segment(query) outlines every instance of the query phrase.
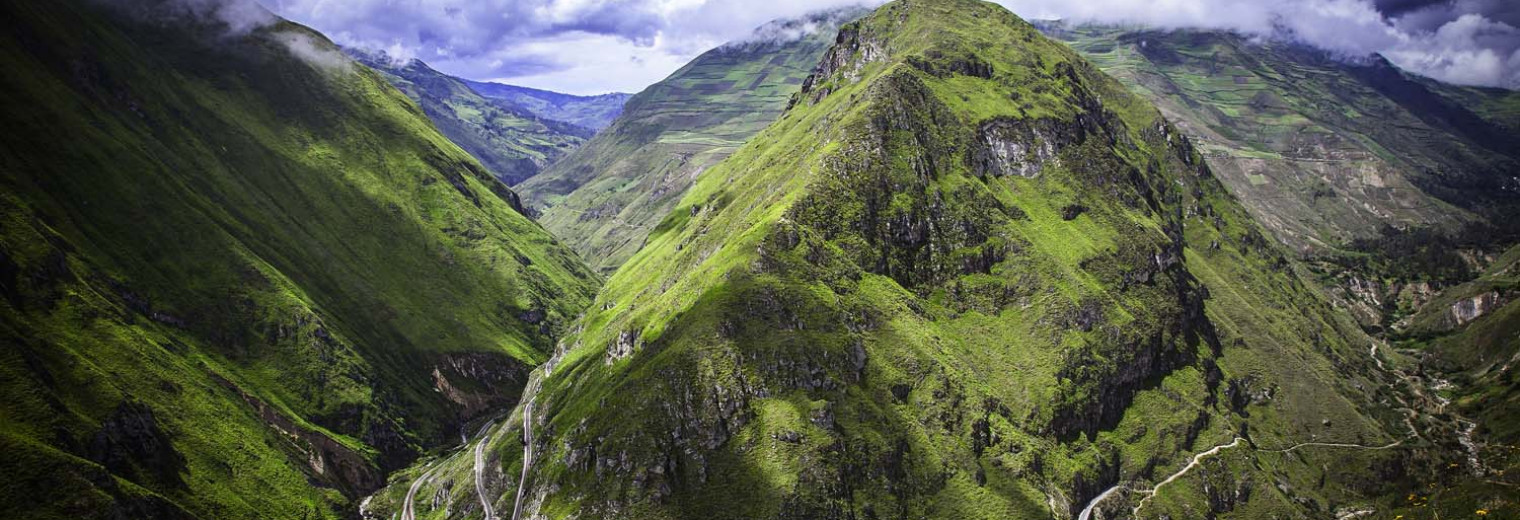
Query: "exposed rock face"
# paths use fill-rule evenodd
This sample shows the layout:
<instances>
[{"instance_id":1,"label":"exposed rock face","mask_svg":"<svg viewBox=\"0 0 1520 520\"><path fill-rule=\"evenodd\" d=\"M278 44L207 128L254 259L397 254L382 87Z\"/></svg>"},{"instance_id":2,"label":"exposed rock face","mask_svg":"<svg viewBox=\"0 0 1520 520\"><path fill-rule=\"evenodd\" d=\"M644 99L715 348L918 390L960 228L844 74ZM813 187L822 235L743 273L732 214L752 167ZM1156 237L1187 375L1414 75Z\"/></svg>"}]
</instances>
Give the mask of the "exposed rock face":
<instances>
[{"instance_id":1,"label":"exposed rock face","mask_svg":"<svg viewBox=\"0 0 1520 520\"><path fill-rule=\"evenodd\" d=\"M826 96L835 89L835 85L827 82L837 74L850 81L858 78L862 68L869 64L886 58L887 52L884 42L860 34L858 26L848 23L840 29L834 45L829 49L813 72L803 81L801 90L792 100L791 105L795 105L799 100L805 99L814 103Z\"/></svg>"},{"instance_id":2,"label":"exposed rock face","mask_svg":"<svg viewBox=\"0 0 1520 520\"><path fill-rule=\"evenodd\" d=\"M161 484L173 487L183 487L182 473L185 469L185 459L174 448L169 437L160 427L151 408L141 403L129 402L120 404L103 423L88 447L89 457L116 474L125 476L143 485Z\"/></svg>"},{"instance_id":3,"label":"exposed rock face","mask_svg":"<svg viewBox=\"0 0 1520 520\"><path fill-rule=\"evenodd\" d=\"M1436 297L1439 292L1439 285L1424 281L1414 282L1396 281L1389 283L1368 279L1353 273L1342 273L1330 291L1340 305L1350 311L1360 324L1367 328L1381 328L1394 317L1409 314L1419 309ZM1395 329L1408 326L1406 315L1405 321L1392 324Z\"/></svg>"},{"instance_id":4,"label":"exposed rock face","mask_svg":"<svg viewBox=\"0 0 1520 520\"><path fill-rule=\"evenodd\" d=\"M1476 320L1503 306L1505 302L1498 291L1491 291L1480 295L1458 301L1451 306L1450 310L1451 316L1459 327Z\"/></svg>"},{"instance_id":5,"label":"exposed rock face","mask_svg":"<svg viewBox=\"0 0 1520 520\"><path fill-rule=\"evenodd\" d=\"M1068 146L1086 140L1085 126L1058 120L1046 119L1031 120L1004 118L997 118L983 123L978 133L978 147L973 159L979 173L986 175L1001 176L1014 175L1030 178L1037 177L1048 164L1059 166L1059 153Z\"/></svg>"},{"instance_id":6,"label":"exposed rock face","mask_svg":"<svg viewBox=\"0 0 1520 520\"><path fill-rule=\"evenodd\" d=\"M464 422L488 412L507 407L516 401L527 381L528 369L522 362L501 354L479 353L442 354L432 371L435 389L460 408L458 415L460 421Z\"/></svg>"},{"instance_id":7,"label":"exposed rock face","mask_svg":"<svg viewBox=\"0 0 1520 520\"><path fill-rule=\"evenodd\" d=\"M295 448L305 455L313 477L353 498L367 495L384 485L384 474L363 455L323 434L303 427L258 398L243 391L230 381L219 380L224 387L241 395L244 400L264 422L288 438ZM388 425L382 423L371 427L366 434L365 442L371 445L384 447L392 452L386 459L393 464L399 464L410 458L406 441Z\"/></svg>"},{"instance_id":8,"label":"exposed rock face","mask_svg":"<svg viewBox=\"0 0 1520 520\"><path fill-rule=\"evenodd\" d=\"M608 345L606 361L608 365L631 356L638 347L640 342L636 331L622 331L617 337L615 341Z\"/></svg>"}]
</instances>

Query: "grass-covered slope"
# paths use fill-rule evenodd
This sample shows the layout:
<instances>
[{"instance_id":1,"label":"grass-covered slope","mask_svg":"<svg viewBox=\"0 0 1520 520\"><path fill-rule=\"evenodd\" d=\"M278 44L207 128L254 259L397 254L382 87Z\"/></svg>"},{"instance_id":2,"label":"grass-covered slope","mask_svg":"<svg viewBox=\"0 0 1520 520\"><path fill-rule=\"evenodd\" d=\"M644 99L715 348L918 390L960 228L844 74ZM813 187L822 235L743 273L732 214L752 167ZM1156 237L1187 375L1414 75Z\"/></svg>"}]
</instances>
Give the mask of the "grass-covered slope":
<instances>
[{"instance_id":1,"label":"grass-covered slope","mask_svg":"<svg viewBox=\"0 0 1520 520\"><path fill-rule=\"evenodd\" d=\"M466 84L481 95L518 106L544 119L564 122L598 131L608 127L622 111L624 105L632 95L624 93L612 93L590 96L580 96L493 82L466 81Z\"/></svg>"},{"instance_id":2,"label":"grass-covered slope","mask_svg":"<svg viewBox=\"0 0 1520 520\"><path fill-rule=\"evenodd\" d=\"M1513 214L1520 206L1509 172L1516 169L1520 135L1476 114L1495 110L1476 101L1492 93L1444 88L1405 75L1378 57L1367 63L1349 62L1297 44L1254 40L1225 32L1140 30L1100 26L1070 27L1052 23L1046 28L1158 106L1195 140L1223 181L1282 240L1299 251L1317 253L1348 246L1353 240L1376 238L1385 226L1431 228L1450 233L1463 225ZM1456 91L1469 95L1464 104L1451 101Z\"/></svg>"},{"instance_id":3,"label":"grass-covered slope","mask_svg":"<svg viewBox=\"0 0 1520 520\"><path fill-rule=\"evenodd\" d=\"M214 21L218 2L97 3L70 0L0 4L0 100L0 343L0 518L326 518L351 516L357 499L423 450L456 439L463 420L515 400L530 366L542 360L563 326L583 308L598 285L596 277L517 207L515 195L433 128L421 110L378 74L348 60L324 37L266 14L267 24L233 27Z\"/></svg>"},{"instance_id":4,"label":"grass-covered slope","mask_svg":"<svg viewBox=\"0 0 1520 520\"><path fill-rule=\"evenodd\" d=\"M1105 518L1142 517L1324 518L1367 507L1388 510L1378 497L1416 485L1432 460L1414 458L1438 429L1422 421L1416 438L1392 408L1413 402L1369 353L1371 342L1309 286L1204 164L1202 155L1152 107L1068 49L996 5L970 0L900 0L846 26L783 117L705 173L649 234L648 244L610 278L535 401L524 513L552 518L1072 518L1105 489L1115 490L1097 508ZM520 435L498 435L488 473L498 511L511 508L522 463ZM454 480L437 479L419 484L422 493L462 493Z\"/></svg>"},{"instance_id":5,"label":"grass-covered slope","mask_svg":"<svg viewBox=\"0 0 1520 520\"><path fill-rule=\"evenodd\" d=\"M823 13L801 19L778 21L758 29L752 39L730 43L703 54L667 78L631 98L618 119L588 143L519 188L528 206L542 213L540 221L598 269L609 274L638 250L653 227L670 211L700 173L725 158L779 115L834 37L836 27L860 11L850 10Z\"/></svg>"},{"instance_id":6,"label":"grass-covered slope","mask_svg":"<svg viewBox=\"0 0 1520 520\"><path fill-rule=\"evenodd\" d=\"M1403 73L1380 58L1352 62L1292 43L1253 40L1226 32L1170 31L1048 23L1041 26L1156 105L1199 145L1209 163L1225 184L1275 236L1313 262L1327 288L1371 330L1389 331L1441 290L1474 278L1487 267L1481 259L1496 256L1520 239L1514 215L1520 213L1520 187L1512 173L1520 168L1520 132L1516 132L1516 94L1504 90L1454 87Z\"/></svg>"},{"instance_id":7,"label":"grass-covered slope","mask_svg":"<svg viewBox=\"0 0 1520 520\"><path fill-rule=\"evenodd\" d=\"M441 73L416 60L398 63L382 53L350 50L350 54L363 63L381 72L387 80L418 103L440 131L477 159L496 177L511 186L533 176L580 145L594 133L592 129L546 117L513 102L481 96L462 80Z\"/></svg>"},{"instance_id":8,"label":"grass-covered slope","mask_svg":"<svg viewBox=\"0 0 1520 520\"><path fill-rule=\"evenodd\" d=\"M1407 320L1402 344L1419 349L1427 354L1424 364L1435 373L1452 374L1457 384L1458 403L1464 413L1478 420L1479 430L1495 444L1512 446L1520 443L1520 383L1515 376L1516 364L1520 362L1520 246L1516 246L1497 258L1486 271L1471 281L1441 292ZM1520 463L1520 453L1514 453L1516 463Z\"/></svg>"}]
</instances>

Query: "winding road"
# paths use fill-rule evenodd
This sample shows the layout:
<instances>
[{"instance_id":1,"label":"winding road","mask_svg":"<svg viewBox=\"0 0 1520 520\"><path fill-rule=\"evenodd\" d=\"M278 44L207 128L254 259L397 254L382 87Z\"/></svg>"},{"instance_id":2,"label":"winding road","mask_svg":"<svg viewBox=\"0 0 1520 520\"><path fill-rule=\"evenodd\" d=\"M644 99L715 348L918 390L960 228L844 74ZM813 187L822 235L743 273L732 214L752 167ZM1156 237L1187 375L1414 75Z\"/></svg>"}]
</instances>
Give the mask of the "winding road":
<instances>
[{"instance_id":1,"label":"winding road","mask_svg":"<svg viewBox=\"0 0 1520 520\"><path fill-rule=\"evenodd\" d=\"M1145 495L1132 510L1132 517L1138 517L1140 511L1159 491L1162 487L1175 481L1199 465L1203 459L1217 454L1226 449L1237 447L1244 439L1237 436L1229 443L1216 446L1206 451L1194 455L1187 465L1148 489L1132 489L1122 483L1114 485L1092 499L1078 515L1077 520L1090 520L1098 505L1120 491L1130 491ZM1399 446L1411 439L1419 437L1418 430L1406 416L1405 423L1411 430L1409 436L1385 445L1375 446L1347 443L1307 442L1299 443L1283 449L1272 449L1254 448L1255 452L1287 454L1303 448L1314 447L1321 447L1372 450L1385 450ZM1406 376L1389 369L1378 356L1379 347L1378 343L1373 343L1368 352L1369 356L1380 370L1391 373L1411 383Z\"/></svg>"},{"instance_id":2,"label":"winding road","mask_svg":"<svg viewBox=\"0 0 1520 520\"><path fill-rule=\"evenodd\" d=\"M484 449L489 443L491 437L489 432L495 421L488 421L481 429L477 436L479 440L474 449L474 482L478 498L482 508L484 520L496 520L494 509L485 489L485 479L483 478L485 463Z\"/></svg>"},{"instance_id":3,"label":"winding road","mask_svg":"<svg viewBox=\"0 0 1520 520\"><path fill-rule=\"evenodd\" d=\"M1079 520L1090 520L1092 513L1098 504L1116 492L1127 490L1128 489L1121 484L1112 487L1106 490L1090 501L1086 507L1081 511L1078 517Z\"/></svg>"},{"instance_id":4,"label":"winding road","mask_svg":"<svg viewBox=\"0 0 1520 520\"><path fill-rule=\"evenodd\" d=\"M408 489L404 499L400 520L415 520L414 505L415 501L414 498L420 487L424 483L430 480L432 471L431 469L426 471L415 480Z\"/></svg>"},{"instance_id":5,"label":"winding road","mask_svg":"<svg viewBox=\"0 0 1520 520\"><path fill-rule=\"evenodd\" d=\"M532 447L533 443L532 424L532 415L533 401L528 401L525 405L523 417L524 439L522 470L517 488L513 511L512 520L516 520L520 518L525 485L532 462Z\"/></svg>"},{"instance_id":6,"label":"winding road","mask_svg":"<svg viewBox=\"0 0 1520 520\"><path fill-rule=\"evenodd\" d=\"M1138 517L1140 511L1159 491L1164 486L1173 482L1201 464L1202 459L1218 454L1221 450L1237 447L1244 439L1236 436L1230 443L1216 446L1206 451L1194 455L1188 465L1160 482L1148 490L1139 491L1145 495L1132 511L1133 516Z\"/></svg>"},{"instance_id":7,"label":"winding road","mask_svg":"<svg viewBox=\"0 0 1520 520\"><path fill-rule=\"evenodd\" d=\"M518 485L513 509L512 520L519 520L521 516L525 487L534 459L533 447L535 443L533 432L533 412L538 395L542 388L542 382L548 378L568 350L560 345L550 359L541 366L542 372L537 374L530 382L523 394L522 400L523 406L522 420L524 445L523 450L522 469Z\"/></svg>"}]
</instances>

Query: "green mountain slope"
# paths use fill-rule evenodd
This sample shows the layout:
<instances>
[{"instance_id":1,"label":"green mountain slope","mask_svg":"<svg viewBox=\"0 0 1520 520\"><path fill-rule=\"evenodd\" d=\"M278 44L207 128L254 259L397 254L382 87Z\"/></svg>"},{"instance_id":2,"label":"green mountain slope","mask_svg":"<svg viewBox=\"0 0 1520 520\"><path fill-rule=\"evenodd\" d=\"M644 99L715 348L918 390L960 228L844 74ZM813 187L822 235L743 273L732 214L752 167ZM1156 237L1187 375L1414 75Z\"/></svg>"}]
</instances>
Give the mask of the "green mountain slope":
<instances>
[{"instance_id":1,"label":"green mountain slope","mask_svg":"<svg viewBox=\"0 0 1520 520\"><path fill-rule=\"evenodd\" d=\"M1520 465L1520 454L1510 448L1517 440L1520 391L1507 367L1520 353L1520 294L1514 270L1520 190L1514 176L1520 149L1520 94L1505 90L1453 86L1403 73L1381 59L1355 64L1291 44L1249 41L1227 33L1045 25L1041 28L1070 44L1141 95L1152 100L1205 150L1206 159L1225 183L1278 237L1309 259L1318 279L1364 325L1419 362L1421 376L1450 378L1456 385L1438 384L1457 405L1450 410L1472 419L1467 446L1482 467L1476 478L1450 479L1429 497L1429 511L1411 507L1411 517L1468 515L1493 497L1511 495L1515 480L1501 477Z\"/></svg>"},{"instance_id":2,"label":"green mountain slope","mask_svg":"<svg viewBox=\"0 0 1520 520\"><path fill-rule=\"evenodd\" d=\"M1451 232L1466 224L1511 214L1520 206L1515 197L1496 198L1512 180L1505 172L1515 170L1520 137L1488 123L1461 105L1441 103L1443 97L1380 60L1364 65L1337 60L1321 52L1292 44L1254 41L1224 32L1138 30L1098 26L1065 27L1049 26L1050 31L1156 104L1196 140L1221 178L1280 239L1305 253L1346 246L1356 239L1376 238L1385 226L1433 228Z\"/></svg>"},{"instance_id":3,"label":"green mountain slope","mask_svg":"<svg viewBox=\"0 0 1520 520\"><path fill-rule=\"evenodd\" d=\"M1427 88L1458 105L1467 107L1480 117L1513 133L1520 133L1520 92L1502 89L1451 85L1423 78L1415 78Z\"/></svg>"},{"instance_id":4,"label":"green mountain slope","mask_svg":"<svg viewBox=\"0 0 1520 520\"><path fill-rule=\"evenodd\" d=\"M613 93L591 96L579 96L498 83L466 80L466 84L482 96L507 102L520 107L544 119L561 121L598 131L607 127L622 113L623 107L632 95L624 93Z\"/></svg>"},{"instance_id":5,"label":"green mountain slope","mask_svg":"<svg viewBox=\"0 0 1520 520\"><path fill-rule=\"evenodd\" d=\"M722 160L777 117L832 40L835 26L859 12L852 10L817 14L809 18L776 22L755 32L757 36L810 26L811 32L792 40L756 40L735 42L709 51L628 101L621 116L607 129L537 177L519 186L527 205L541 212L540 221L601 271L611 273L641 247L647 234L674 206L698 174Z\"/></svg>"},{"instance_id":6,"label":"green mountain slope","mask_svg":"<svg viewBox=\"0 0 1520 520\"><path fill-rule=\"evenodd\" d=\"M1496 478L1520 461L1506 446L1514 442L1515 385L1502 366L1520 350L1515 334L1514 277L1515 214L1520 214L1520 189L1513 176L1520 144L1519 93L1491 88L1455 87L1404 73L1379 58L1353 63L1292 44L1250 41L1232 33L1133 29L1048 23L1040 28L1062 39L1157 105L1206 150L1207 160L1229 188L1282 240L1310 259L1320 281L1365 326L1421 360L1421 374L1446 374L1456 380L1457 413L1473 418L1477 441L1467 443L1487 471L1429 496L1430 510L1416 515L1466 515L1492 497L1510 494Z\"/></svg>"},{"instance_id":7,"label":"green mountain slope","mask_svg":"<svg viewBox=\"0 0 1520 520\"><path fill-rule=\"evenodd\" d=\"M544 359L562 329L587 304L599 281L578 259L523 214L514 194L434 129L417 105L319 35L276 18L243 32L215 20L217 3L60 1L0 3L0 62L7 72L0 79L0 186L0 435L0 518L351 518L358 500L426 449L454 441L465 421L516 400L530 367Z\"/></svg>"},{"instance_id":8,"label":"green mountain slope","mask_svg":"<svg viewBox=\"0 0 1520 520\"><path fill-rule=\"evenodd\" d=\"M387 80L419 104L440 131L473 156L502 182L513 185L537 174L591 137L595 130L559 121L511 102L481 96L462 80L441 73L416 60L399 65L384 55L350 49L349 54L368 66L381 72Z\"/></svg>"},{"instance_id":9,"label":"green mountain slope","mask_svg":"<svg viewBox=\"0 0 1520 520\"><path fill-rule=\"evenodd\" d=\"M1356 326L1321 297L1204 164L1202 155L1151 106L1068 49L996 5L970 0L899 0L844 28L783 117L701 175L649 235L647 245L615 272L541 382L503 428L484 436L487 456L452 458L414 469L377 497L378 511L479 519L473 499L537 518L1071 518L1097 510L1100 518L1323 518L1367 508L1388 512L1435 473L1460 460L1446 419L1397 408L1436 405L1381 366L1390 362ZM406 509L406 491L449 499Z\"/></svg>"}]
</instances>

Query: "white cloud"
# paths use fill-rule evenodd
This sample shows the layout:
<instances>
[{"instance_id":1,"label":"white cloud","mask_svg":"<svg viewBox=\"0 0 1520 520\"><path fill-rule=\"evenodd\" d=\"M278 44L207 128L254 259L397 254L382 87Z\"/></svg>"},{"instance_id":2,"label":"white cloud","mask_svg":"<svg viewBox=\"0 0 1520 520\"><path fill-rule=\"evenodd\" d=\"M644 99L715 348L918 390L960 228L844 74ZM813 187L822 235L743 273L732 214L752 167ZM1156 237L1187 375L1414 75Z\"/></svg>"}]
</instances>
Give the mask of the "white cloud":
<instances>
[{"instance_id":1,"label":"white cloud","mask_svg":"<svg viewBox=\"0 0 1520 520\"><path fill-rule=\"evenodd\" d=\"M690 56L668 52L661 36L656 36L646 45L632 43L615 36L586 33L570 33L516 45L509 52L531 55L549 62L568 55L576 58L565 67L547 68L541 72L522 75L482 78L489 80L530 86L560 92L589 95L610 92L636 92L651 84L660 80L689 61ZM486 68L501 68L499 60Z\"/></svg>"},{"instance_id":2,"label":"white cloud","mask_svg":"<svg viewBox=\"0 0 1520 520\"><path fill-rule=\"evenodd\" d=\"M294 31L283 31L269 35L273 40L279 42L294 56L320 69L331 72L348 72L352 70L353 64L349 58L325 42L320 42L308 34Z\"/></svg>"},{"instance_id":3,"label":"white cloud","mask_svg":"<svg viewBox=\"0 0 1520 520\"><path fill-rule=\"evenodd\" d=\"M1255 36L1293 39L1348 57L1360 57L1378 53L1407 70L1452 83L1520 88L1520 62L1513 55L1520 47L1520 34L1514 27L1481 14L1514 8L1500 3L1505 0L1459 0L1435 3L1390 20L1368 0L1158 0L1151 3L1129 0L997 0L1025 18L1053 18L1110 23L1131 23L1164 28L1224 29Z\"/></svg>"},{"instance_id":4,"label":"white cloud","mask_svg":"<svg viewBox=\"0 0 1520 520\"><path fill-rule=\"evenodd\" d=\"M670 74L700 53L731 40L744 38L757 27L777 18L792 17L827 8L882 1L878 0L556 0L263 0L283 16L323 31L340 44L386 51L389 55L417 57L440 71L471 79L496 80L570 93L589 94L617 91L634 92Z\"/></svg>"},{"instance_id":5,"label":"white cloud","mask_svg":"<svg viewBox=\"0 0 1520 520\"><path fill-rule=\"evenodd\" d=\"M280 14L323 31L341 44L384 50L393 55L416 57L445 72L472 79L491 79L574 93L634 91L662 78L703 51L725 42L746 38L754 28L775 19L848 4L880 4L878 0L263 0ZM1498 20L1514 19L1516 0L1449 0L1429 3L1390 19L1369 0L996 0L1023 17L1142 24L1156 27L1225 29L1260 37L1288 37L1350 57L1381 53L1402 67L1446 81L1517 88L1515 55L1520 38L1512 27Z\"/></svg>"}]
</instances>

